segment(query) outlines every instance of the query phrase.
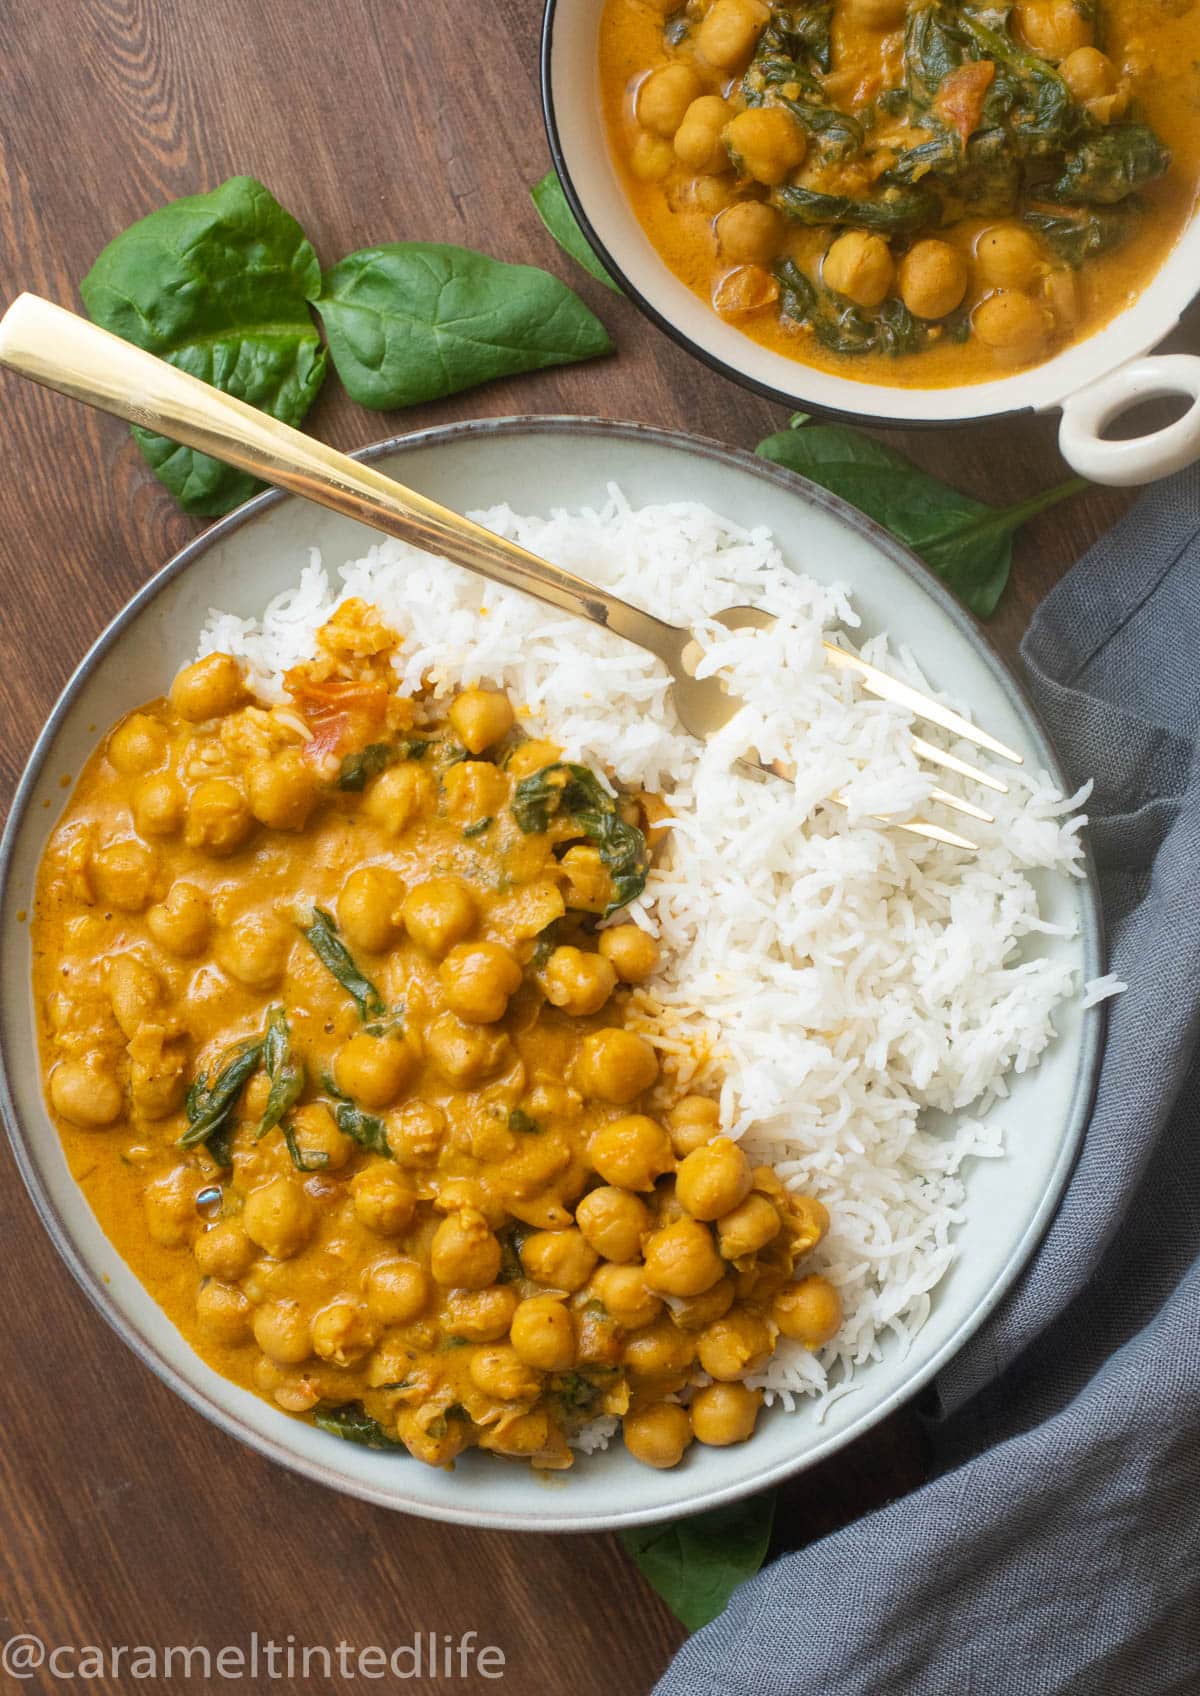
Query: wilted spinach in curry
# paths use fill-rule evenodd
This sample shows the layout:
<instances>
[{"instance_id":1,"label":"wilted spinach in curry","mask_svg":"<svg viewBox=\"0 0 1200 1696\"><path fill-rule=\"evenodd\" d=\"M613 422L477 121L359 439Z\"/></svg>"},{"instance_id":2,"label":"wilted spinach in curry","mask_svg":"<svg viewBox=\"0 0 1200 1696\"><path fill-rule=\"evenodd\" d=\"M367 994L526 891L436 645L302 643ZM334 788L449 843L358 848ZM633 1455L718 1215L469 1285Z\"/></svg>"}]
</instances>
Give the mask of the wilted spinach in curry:
<instances>
[{"instance_id":1,"label":"wilted spinach in curry","mask_svg":"<svg viewBox=\"0 0 1200 1696\"><path fill-rule=\"evenodd\" d=\"M1197 125L1181 86L1167 93L1150 60L1172 53L1167 31L1189 41L1188 64L1200 48L1194 26L1145 22L1138 0L1018 0L1013 6L950 0L906 4L904 0L687 0L684 31L657 26L641 0L607 0L600 54L608 118L637 211L671 265L732 321L772 348L819 363L852 359L855 372L884 381L955 382L1037 362L1129 298L1120 248L1160 252L1190 206L1194 184L1163 183L1172 160L1152 108L1195 145ZM923 358L897 379L896 360Z\"/></svg>"}]
</instances>

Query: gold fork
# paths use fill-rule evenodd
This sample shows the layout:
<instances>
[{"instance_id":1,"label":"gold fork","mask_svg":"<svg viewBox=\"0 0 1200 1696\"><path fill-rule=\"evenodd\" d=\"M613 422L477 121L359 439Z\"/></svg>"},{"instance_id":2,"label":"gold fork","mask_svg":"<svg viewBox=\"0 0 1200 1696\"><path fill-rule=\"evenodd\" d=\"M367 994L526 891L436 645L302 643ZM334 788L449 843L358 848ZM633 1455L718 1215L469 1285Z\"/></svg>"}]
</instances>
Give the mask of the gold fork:
<instances>
[{"instance_id":1,"label":"gold fork","mask_svg":"<svg viewBox=\"0 0 1200 1696\"><path fill-rule=\"evenodd\" d=\"M674 706L687 732L703 740L725 724L743 704L716 677L696 678L690 669L696 646L691 632L665 623L357 461L243 403L58 306L23 293L0 319L0 364L57 391L163 435L386 533L610 630L660 658L672 676ZM828 663L855 671L864 689L1002 759L1021 764L1022 756L941 704L835 644L825 642ZM1004 782L914 735L913 747L921 758L1001 793ZM976 844L935 822L918 818L897 825L905 831L968 850ZM774 616L745 605L715 615L730 629L769 626ZM930 798L955 811L990 823L992 815L963 798L936 787ZM761 768L789 778L793 771L777 763Z\"/></svg>"}]
</instances>

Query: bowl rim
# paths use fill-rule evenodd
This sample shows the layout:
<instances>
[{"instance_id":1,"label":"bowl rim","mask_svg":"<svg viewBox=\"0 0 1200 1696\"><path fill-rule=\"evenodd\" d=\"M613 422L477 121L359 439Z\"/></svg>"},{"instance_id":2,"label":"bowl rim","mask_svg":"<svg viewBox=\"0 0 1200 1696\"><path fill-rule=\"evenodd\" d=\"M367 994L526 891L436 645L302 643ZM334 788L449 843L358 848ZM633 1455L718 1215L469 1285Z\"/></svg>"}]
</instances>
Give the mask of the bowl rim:
<instances>
[{"instance_id":1,"label":"bowl rim","mask_svg":"<svg viewBox=\"0 0 1200 1696\"><path fill-rule=\"evenodd\" d=\"M1000 1276L968 1315L912 1376L840 1430L818 1439L804 1454L764 1465L755 1474L662 1509L620 1509L582 1522L572 1513L539 1512L535 1520L466 1501L461 1508L395 1500L392 1493L301 1455L286 1442L251 1429L192 1382L122 1312L101 1276L88 1264L41 1180L10 1090L6 1031L0 1024L0 1115L24 1185L54 1246L93 1307L143 1363L196 1412L261 1455L321 1485L395 1512L481 1529L588 1533L684 1518L743 1499L814 1466L867 1432L915 1396L979 1329L1011 1288L1048 1230L1079 1157L1099 1080L1108 1008L1103 1006L1081 1026L1080 1051L1061 1146L1040 1204L1009 1253ZM824 510L870 541L934 600L965 636L1024 718L1039 759L1065 794L1068 781L1046 727L1023 683L979 622L918 558L873 520L809 479L744 450L708 438L641 423L584 415L553 414L471 418L389 437L355 451L351 456L367 464L393 454L483 436L587 436L647 443L732 466ZM42 767L77 696L95 669L142 611L215 544L280 503L302 498L269 488L208 527L177 551L118 611L73 669L35 742L18 781L0 843L0 923L7 909L15 850ZM1104 959L1103 921L1095 863L1085 835L1080 938L1088 967L1098 975Z\"/></svg>"},{"instance_id":2,"label":"bowl rim","mask_svg":"<svg viewBox=\"0 0 1200 1696\"><path fill-rule=\"evenodd\" d=\"M540 90L544 125L553 165L571 211L594 253L638 310L680 347L710 369L763 398L794 410L804 410L822 419L909 431L980 426L1060 409L1070 398L1158 345L1178 323L1183 311L1200 293L1194 280L1147 325L1143 323L1147 299L1174 270L1182 248L1194 258L1200 251L1200 197L1176 241L1132 302L1078 343L1070 343L1049 360L1001 380L1015 386L1024 378L1031 378L1037 391L1042 375L1094 343L1112 343L1112 331L1132 312L1140 323L1129 345L1116 350L1111 344L1090 369L1063 383L1050 383L1046 395L972 411L958 410L927 416L889 413L884 396L902 394L967 396L988 384L950 384L937 388L900 388L891 384L865 382L791 360L800 375L794 388L783 388L751 373L707 347L652 303L613 254L586 209L568 165L554 89L554 33L559 11L572 0L544 0L539 53ZM863 393L862 405L837 405L799 393L806 370Z\"/></svg>"}]
</instances>

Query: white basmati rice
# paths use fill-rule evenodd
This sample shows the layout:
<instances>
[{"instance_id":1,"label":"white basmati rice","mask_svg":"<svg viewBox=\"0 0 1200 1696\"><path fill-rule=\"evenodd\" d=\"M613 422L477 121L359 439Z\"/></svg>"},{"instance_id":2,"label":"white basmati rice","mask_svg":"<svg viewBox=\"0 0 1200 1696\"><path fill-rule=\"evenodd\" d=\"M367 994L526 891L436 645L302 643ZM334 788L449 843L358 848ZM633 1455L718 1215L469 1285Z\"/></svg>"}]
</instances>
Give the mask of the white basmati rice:
<instances>
[{"instance_id":1,"label":"white basmati rice","mask_svg":"<svg viewBox=\"0 0 1200 1696\"><path fill-rule=\"evenodd\" d=\"M1098 1005L1104 1001L1124 993L1129 987L1115 972L1088 980L1083 987L1084 992L1081 1005L1086 1009Z\"/></svg>"},{"instance_id":2,"label":"white basmati rice","mask_svg":"<svg viewBox=\"0 0 1200 1696\"><path fill-rule=\"evenodd\" d=\"M906 713L868 697L822 662L821 637L830 626L852 631L859 622L845 592L790 572L766 530L747 532L694 503L631 509L615 487L604 510L525 518L504 507L473 515L486 526L698 635L708 669L729 667L747 708L706 746L683 733L667 698L668 678L660 663L622 640L394 541L383 541L329 579L317 555L258 621L212 611L199 648L243 654L264 698L282 699L281 672L313 651L314 633L340 600L355 595L375 604L404 639L395 661L402 685L444 695L484 679L508 689L526 725L628 785L669 791L676 818L665 863L655 868L631 916L665 944L662 974L632 997L632 1015L681 1083L719 1091L725 1127L799 1188L822 1198L833 1218L819 1263L842 1293L847 1321L820 1355L784 1343L761 1380L785 1399L843 1389L890 1332L906 1346L930 1312L931 1293L950 1265L964 1200L963 1162L1002 1154L1002 1133L987 1109L1005 1091L1004 1074L1032 1067L1054 1035L1053 1009L1080 987L1069 964L1022 950L1023 938L1058 929L1042 918L1029 870L1080 871L1080 794L1065 800L1044 774L1007 772L1009 796L985 796L997 823L970 826L982 850L972 858L875 823L871 815L920 813L933 779L915 763ZM719 608L750 602L778 615L772 630L729 633L710 619ZM750 745L766 759L799 755L796 785L756 777L731 762ZM864 656L922 681L909 655L889 656L884 637L863 644ZM1113 994L1124 985L1104 978L1091 989Z\"/></svg>"}]
</instances>

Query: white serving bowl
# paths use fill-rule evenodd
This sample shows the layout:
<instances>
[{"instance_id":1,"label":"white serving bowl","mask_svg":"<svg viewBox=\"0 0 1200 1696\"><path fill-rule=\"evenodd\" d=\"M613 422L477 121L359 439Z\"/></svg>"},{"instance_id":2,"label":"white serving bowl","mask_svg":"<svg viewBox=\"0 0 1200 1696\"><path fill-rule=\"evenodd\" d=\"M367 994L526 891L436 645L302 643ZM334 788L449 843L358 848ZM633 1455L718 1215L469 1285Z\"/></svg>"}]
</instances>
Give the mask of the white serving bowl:
<instances>
[{"instance_id":1,"label":"white serving bowl","mask_svg":"<svg viewBox=\"0 0 1200 1696\"><path fill-rule=\"evenodd\" d=\"M309 1478L381 1505L461 1524L543 1530L595 1530L697 1511L755 1491L830 1455L912 1396L980 1324L1012 1283L1046 1227L1069 1175L1089 1112L1100 1050L1103 1014L1067 1004L1057 1018L1059 1034L1036 1072L1016 1079L1002 1113L1013 1152L973 1170L958 1260L935 1293L932 1315L907 1354L892 1342L861 1374L857 1392L834 1403L822 1424L811 1406L766 1412L752 1442L726 1450L694 1446L678 1470L655 1473L616 1446L546 1480L520 1464L471 1452L448 1474L395 1454L362 1450L290 1417L215 1373L191 1349L106 1238L69 1171L45 1107L38 1066L28 922L38 862L64 804L61 775L79 772L107 725L167 688L176 669L193 655L199 630L212 605L250 617L296 579L316 545L331 573L379 539L361 526L298 499L268 492L215 525L171 560L120 613L79 665L37 742L16 795L0 852L0 1106L24 1179L60 1254L101 1313L143 1361L216 1425ZM849 586L867 634L885 628L916 653L935 682L969 704L989 729L1061 780L1054 753L1018 685L970 617L918 561L878 527L825 491L748 454L680 435L597 419L482 420L431 430L365 450L363 456L433 498L466 511L506 502L527 513L602 504L614 480L635 505L671 500L702 501L745 526L768 525L793 567ZM1079 932L1040 941L1091 977L1104 969L1095 882L1048 877L1041 891L1046 916Z\"/></svg>"},{"instance_id":2,"label":"white serving bowl","mask_svg":"<svg viewBox=\"0 0 1200 1696\"><path fill-rule=\"evenodd\" d=\"M1102 328L1039 366L987 382L928 389L892 387L824 372L761 346L724 320L669 269L644 232L618 178L605 132L599 85L599 28L604 0L547 0L542 37L542 91L546 125L554 163L573 212L598 256L644 313L683 346L722 374L778 402L883 425L926 426L1061 409L1060 448L1072 467L1092 480L1117 485L1140 484L1179 469L1200 457L1200 359L1189 355L1143 357L1165 337L1200 288L1200 217L1194 217L1165 263L1133 302ZM1125 411L1146 399L1186 394L1193 402L1182 418L1151 435L1106 442L1102 432Z\"/></svg>"}]
</instances>

